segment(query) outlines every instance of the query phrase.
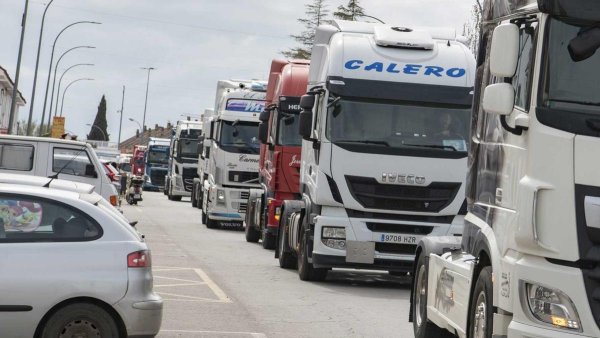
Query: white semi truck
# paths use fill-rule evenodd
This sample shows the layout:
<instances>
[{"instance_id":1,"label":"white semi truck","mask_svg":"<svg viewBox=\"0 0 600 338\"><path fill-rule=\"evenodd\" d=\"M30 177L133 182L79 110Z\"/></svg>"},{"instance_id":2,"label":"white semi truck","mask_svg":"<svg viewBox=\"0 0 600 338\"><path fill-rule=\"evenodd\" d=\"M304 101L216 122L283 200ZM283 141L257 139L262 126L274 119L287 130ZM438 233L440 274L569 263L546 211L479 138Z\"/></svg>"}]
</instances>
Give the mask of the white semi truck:
<instances>
[{"instance_id":1,"label":"white semi truck","mask_svg":"<svg viewBox=\"0 0 600 338\"><path fill-rule=\"evenodd\" d=\"M215 125L211 123L214 119L214 109L208 107L201 116L200 120L202 124L202 134L200 138L200 146L198 159L197 176L198 177L194 178L191 197L192 207L202 209L202 189L204 182L208 176L208 166L212 141L210 136L212 132L211 127Z\"/></svg>"},{"instance_id":2,"label":"white semi truck","mask_svg":"<svg viewBox=\"0 0 600 338\"><path fill-rule=\"evenodd\" d=\"M331 25L321 26L317 29L309 73L308 94L301 98L300 133L303 137L300 176L301 201L284 201L276 254L281 267L290 268L297 265L301 280L323 280L330 268L352 268L386 270L393 274L409 272L412 268L416 246L421 238L428 235L458 235L462 232L463 216L466 212L464 193L467 168L467 146L475 68L475 60L464 44L458 41L454 29L427 29L342 21L336 21Z\"/></svg>"},{"instance_id":3,"label":"white semi truck","mask_svg":"<svg viewBox=\"0 0 600 338\"><path fill-rule=\"evenodd\" d=\"M191 196L193 182L197 175L197 171L200 137L202 133L202 125L199 121L182 120L177 122L170 144L169 153L169 167L165 189L167 195L169 200L180 201L183 197L187 197Z\"/></svg>"},{"instance_id":4,"label":"white semi truck","mask_svg":"<svg viewBox=\"0 0 600 338\"><path fill-rule=\"evenodd\" d=\"M249 189L259 187L258 178L259 147L258 132L259 116L265 107L266 83L262 82L242 80L218 80L214 113L210 119L210 133L205 136L205 144L211 148L203 150L205 165L205 170L203 174L202 196L198 201L202 209L202 221L208 228L213 228L219 225L226 226L242 225L245 214Z\"/></svg>"},{"instance_id":5,"label":"white semi truck","mask_svg":"<svg viewBox=\"0 0 600 338\"><path fill-rule=\"evenodd\" d=\"M411 317L416 337L595 337L600 337L600 98L598 80L600 76L600 2L588 0L485 0L473 113L467 196L469 209L462 238L434 237L423 239L418 247L412 300Z\"/></svg>"}]
</instances>

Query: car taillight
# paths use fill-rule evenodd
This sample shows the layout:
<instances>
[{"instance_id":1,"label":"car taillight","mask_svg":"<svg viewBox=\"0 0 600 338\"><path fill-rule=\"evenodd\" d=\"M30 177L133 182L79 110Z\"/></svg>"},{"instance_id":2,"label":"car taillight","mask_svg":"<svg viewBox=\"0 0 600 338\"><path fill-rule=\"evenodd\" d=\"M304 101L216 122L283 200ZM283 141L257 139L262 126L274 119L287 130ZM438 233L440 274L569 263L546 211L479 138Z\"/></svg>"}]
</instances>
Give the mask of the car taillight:
<instances>
[{"instance_id":1,"label":"car taillight","mask_svg":"<svg viewBox=\"0 0 600 338\"><path fill-rule=\"evenodd\" d=\"M131 253L127 256L128 268L140 268L151 267L151 258L150 251L144 250L143 251L139 251Z\"/></svg>"},{"instance_id":2,"label":"car taillight","mask_svg":"<svg viewBox=\"0 0 600 338\"><path fill-rule=\"evenodd\" d=\"M116 207L117 205L118 207L118 199L117 195L111 195L110 197L110 201L111 205Z\"/></svg>"}]
</instances>

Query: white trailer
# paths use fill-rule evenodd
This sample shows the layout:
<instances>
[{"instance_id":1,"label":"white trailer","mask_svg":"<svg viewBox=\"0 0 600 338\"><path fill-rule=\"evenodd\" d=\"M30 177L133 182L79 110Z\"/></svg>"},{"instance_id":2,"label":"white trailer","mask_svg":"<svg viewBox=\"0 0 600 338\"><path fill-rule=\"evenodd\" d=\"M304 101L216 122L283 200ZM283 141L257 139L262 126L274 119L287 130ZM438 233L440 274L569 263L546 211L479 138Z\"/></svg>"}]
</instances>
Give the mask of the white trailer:
<instances>
[{"instance_id":1,"label":"white trailer","mask_svg":"<svg viewBox=\"0 0 600 338\"><path fill-rule=\"evenodd\" d=\"M330 268L378 269L395 273L406 273L412 269L416 244L425 235L460 234L466 209L464 194L467 165L467 145L475 67L475 60L464 44L459 41L453 29L427 29L342 21L336 21L331 25L320 26L317 30L310 67L308 93L301 98L300 133L303 137L300 176L301 201L284 201L277 254L281 267L288 268L297 264L300 278L304 280L323 280Z\"/></svg>"},{"instance_id":2,"label":"white trailer","mask_svg":"<svg viewBox=\"0 0 600 338\"><path fill-rule=\"evenodd\" d=\"M259 188L258 179L259 145L258 136L259 115L265 108L265 95L266 83L259 81L237 80L218 81L214 114L205 121L210 125L210 133L205 135L204 145L209 148L204 150L204 170L202 174L202 193L197 202L202 207L202 221L207 227L212 228L219 225L228 226L242 225L245 214L250 188Z\"/></svg>"},{"instance_id":3,"label":"white trailer","mask_svg":"<svg viewBox=\"0 0 600 338\"><path fill-rule=\"evenodd\" d=\"M467 196L469 205L462 238L432 237L423 239L418 247L411 312L416 337L600 337L600 148L600 102L599 98L600 54L596 51L600 45L600 2L584 0L489 0L484 3L483 25L474 103Z\"/></svg>"}]
</instances>

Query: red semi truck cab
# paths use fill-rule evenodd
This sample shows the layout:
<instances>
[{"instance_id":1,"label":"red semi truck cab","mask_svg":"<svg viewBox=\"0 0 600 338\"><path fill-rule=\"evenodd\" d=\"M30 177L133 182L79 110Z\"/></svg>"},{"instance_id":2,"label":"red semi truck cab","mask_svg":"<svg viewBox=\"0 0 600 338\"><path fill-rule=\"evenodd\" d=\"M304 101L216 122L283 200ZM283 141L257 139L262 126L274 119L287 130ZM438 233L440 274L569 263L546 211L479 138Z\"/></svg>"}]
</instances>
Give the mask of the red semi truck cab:
<instances>
[{"instance_id":1,"label":"red semi truck cab","mask_svg":"<svg viewBox=\"0 0 600 338\"><path fill-rule=\"evenodd\" d=\"M299 105L300 97L306 93L309 68L309 61L305 60L272 60L267 90L266 100L267 108L261 116L261 124L259 128L259 135L261 139L259 170L259 180L262 186L262 191L252 191L249 200L246 221L246 237L249 242L256 242L260 237L265 248L274 248L279 224L280 208L284 200L290 200L299 198L299 174L301 159L301 138L298 132L298 120L301 109Z\"/></svg>"},{"instance_id":2,"label":"red semi truck cab","mask_svg":"<svg viewBox=\"0 0 600 338\"><path fill-rule=\"evenodd\" d=\"M130 160L131 168L131 173L134 177L136 175L143 176L145 171L145 156L146 146L138 145L134 145L133 155Z\"/></svg>"}]
</instances>

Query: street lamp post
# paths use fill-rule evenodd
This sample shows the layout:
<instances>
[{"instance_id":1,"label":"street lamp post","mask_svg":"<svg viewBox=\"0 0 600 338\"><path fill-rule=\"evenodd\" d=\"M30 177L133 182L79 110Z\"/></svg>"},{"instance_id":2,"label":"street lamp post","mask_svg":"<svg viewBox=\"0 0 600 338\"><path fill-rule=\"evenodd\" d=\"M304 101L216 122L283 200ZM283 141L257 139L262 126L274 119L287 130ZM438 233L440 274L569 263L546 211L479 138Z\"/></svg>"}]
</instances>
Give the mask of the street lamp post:
<instances>
[{"instance_id":1,"label":"street lamp post","mask_svg":"<svg viewBox=\"0 0 600 338\"><path fill-rule=\"evenodd\" d=\"M138 124L138 126L141 132L142 129L140 128L142 128L139 121L136 120L132 118L129 118L129 121L134 122L137 124Z\"/></svg>"},{"instance_id":2,"label":"street lamp post","mask_svg":"<svg viewBox=\"0 0 600 338\"><path fill-rule=\"evenodd\" d=\"M54 68L54 72L52 84L52 88L50 100L49 113L49 117L51 116L53 104L54 94L56 83L56 78L58 70L58 67L63 57L70 52L76 49L84 48L95 49L95 47L91 46L76 46L64 52L61 56L57 61ZM54 116L56 116L58 104L58 99L59 93L57 92L56 104L54 112ZM49 120L50 122L50 117Z\"/></svg>"},{"instance_id":3,"label":"street lamp post","mask_svg":"<svg viewBox=\"0 0 600 338\"><path fill-rule=\"evenodd\" d=\"M29 113L27 126L26 135L31 135L31 130L32 118L34 106L35 97L37 81L37 77L38 73L40 57L41 47L42 40L46 14L50 6L54 0L50 0L48 4L45 7L42 18L39 36L37 51L36 62L34 74L32 93L30 99L30 109ZM40 124L43 125L43 119Z\"/></svg>"},{"instance_id":4,"label":"street lamp post","mask_svg":"<svg viewBox=\"0 0 600 338\"><path fill-rule=\"evenodd\" d=\"M20 75L20 68L22 56L24 39L25 34L26 22L29 0L25 0L25 6L21 24L22 26L20 39L20 43L17 62L14 85L12 94L12 98L9 116L8 134L13 134L13 126L15 117L16 107L16 100L18 91L18 87Z\"/></svg>"},{"instance_id":5,"label":"street lamp post","mask_svg":"<svg viewBox=\"0 0 600 338\"><path fill-rule=\"evenodd\" d=\"M124 112L123 113L124 105L125 87L126 86L123 86L122 101L122 103L120 111L119 110L120 116L119 130L118 137L118 142L117 146L118 148L120 147L121 139L121 134L123 118Z\"/></svg>"},{"instance_id":6,"label":"street lamp post","mask_svg":"<svg viewBox=\"0 0 600 338\"><path fill-rule=\"evenodd\" d=\"M86 124L87 126L91 126L92 128L96 128L102 133L103 137L103 141L108 141L108 140L105 133L104 132L100 127L94 124Z\"/></svg>"},{"instance_id":7,"label":"street lamp post","mask_svg":"<svg viewBox=\"0 0 600 338\"><path fill-rule=\"evenodd\" d=\"M63 92L61 106L60 112L60 116L62 116L62 114L64 103L65 95L69 88L74 84L80 81L91 81L95 79L89 78L81 78L73 81L68 84Z\"/></svg>"},{"instance_id":8,"label":"street lamp post","mask_svg":"<svg viewBox=\"0 0 600 338\"><path fill-rule=\"evenodd\" d=\"M149 85L150 73L153 69L154 70L156 69L152 67L143 67L142 69L146 70L148 71L147 76L147 84L145 98L144 111L142 123L142 127L145 127L146 115L147 107L148 95ZM146 130L142 129L142 133L146 132L144 131Z\"/></svg>"},{"instance_id":9,"label":"street lamp post","mask_svg":"<svg viewBox=\"0 0 600 338\"><path fill-rule=\"evenodd\" d=\"M98 22L88 21L80 21L71 24L62 29L56 37L54 41L52 49L50 62L49 67L46 87L45 94L45 96L43 108L43 117L41 122L43 125L43 119L45 116L46 107L47 101L50 82L50 78L52 73L52 69L54 53L56 44L59 38L62 34L64 31L73 26L79 24L87 23L92 24L102 24Z\"/></svg>"},{"instance_id":10,"label":"street lamp post","mask_svg":"<svg viewBox=\"0 0 600 338\"><path fill-rule=\"evenodd\" d=\"M57 115L58 101L58 99L60 92L62 81L62 80L65 75L69 70L78 66L94 66L94 64L76 64L66 69L62 74L59 80L58 85L57 92L56 107L54 115L55 116Z\"/></svg>"}]
</instances>

